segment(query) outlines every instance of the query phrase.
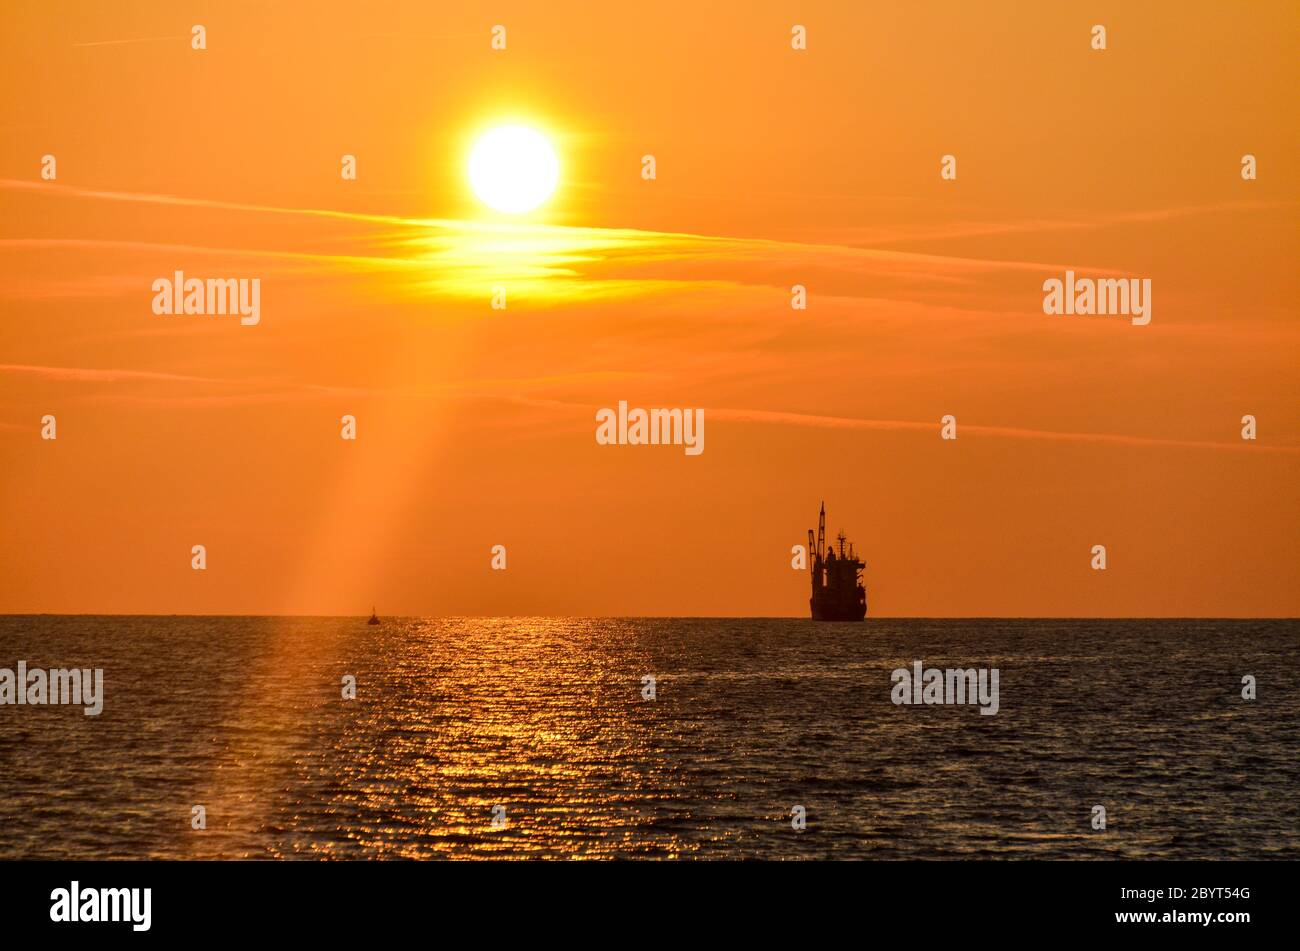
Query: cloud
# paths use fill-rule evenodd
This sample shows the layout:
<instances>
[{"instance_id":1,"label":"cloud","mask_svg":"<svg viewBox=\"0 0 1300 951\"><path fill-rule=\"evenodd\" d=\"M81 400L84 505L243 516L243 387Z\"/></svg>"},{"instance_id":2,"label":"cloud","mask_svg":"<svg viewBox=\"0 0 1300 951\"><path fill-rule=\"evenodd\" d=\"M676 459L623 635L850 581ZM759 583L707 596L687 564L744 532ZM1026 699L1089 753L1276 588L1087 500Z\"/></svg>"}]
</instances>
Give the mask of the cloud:
<instances>
[{"instance_id":1,"label":"cloud","mask_svg":"<svg viewBox=\"0 0 1300 951\"><path fill-rule=\"evenodd\" d=\"M85 382L108 383L137 381L158 382L202 383L209 384L230 382L214 378L148 371L112 369L77 368L27 365L0 364L0 373L26 374L60 382Z\"/></svg>"},{"instance_id":2,"label":"cloud","mask_svg":"<svg viewBox=\"0 0 1300 951\"><path fill-rule=\"evenodd\" d=\"M165 384L196 388L212 387L254 390L259 392L154 396L143 396L119 386L116 391L92 397L101 402L124 402L174 405L180 403L222 405L271 402L339 396L388 397L415 399L488 399L528 405L564 405L552 400L536 399L521 395L522 391L586 384L625 383L653 378L649 373L604 370L523 377L500 377L453 381L422 387L384 387L338 386L299 381L262 378L234 379L143 370L0 364L0 374L28 376L55 383L80 385L93 384Z\"/></svg>"},{"instance_id":3,"label":"cloud","mask_svg":"<svg viewBox=\"0 0 1300 951\"><path fill-rule=\"evenodd\" d=\"M1247 441L1223 442L1103 433L1066 432L974 424L963 422L959 425L961 437L972 435L999 438L1128 446L1300 454L1300 446L1267 444ZM705 411L707 418L742 422L801 427L902 432L923 432L937 439L938 423L900 420L879 420L760 410L712 408Z\"/></svg>"},{"instance_id":4,"label":"cloud","mask_svg":"<svg viewBox=\"0 0 1300 951\"><path fill-rule=\"evenodd\" d=\"M284 216L312 217L382 226L376 234L347 238L359 244L358 254L320 254L296 250L219 248L122 240L15 238L0 240L0 249L66 247L263 257L339 274L380 271L400 276L395 285L407 294L486 298L497 285L508 284L512 295L539 305L592 300L788 285L790 272L832 276L822 282L822 295L860 299L868 292L880 299L910 299L915 285L924 284L936 294L936 304L966 299L983 280L1026 273L1057 273L1069 267L1082 274L1099 272L1086 264L963 257L825 243L614 228L416 218L263 205L0 179L0 190L71 199L124 202Z\"/></svg>"},{"instance_id":5,"label":"cloud","mask_svg":"<svg viewBox=\"0 0 1300 951\"><path fill-rule=\"evenodd\" d=\"M127 45L167 41L187 41L191 38L187 35L180 35L176 36L129 38L73 43L73 48L82 48Z\"/></svg>"},{"instance_id":6,"label":"cloud","mask_svg":"<svg viewBox=\"0 0 1300 951\"><path fill-rule=\"evenodd\" d=\"M1117 212L1099 212L1083 217L1064 217L1048 219L986 220L946 222L940 224L840 232L854 240L883 244L935 241L1007 235L1018 235L1077 230L1094 230L1136 224L1159 223L1194 217L1221 214L1265 211L1296 207L1300 202L1270 202L1253 200L1199 204L1165 208Z\"/></svg>"}]
</instances>

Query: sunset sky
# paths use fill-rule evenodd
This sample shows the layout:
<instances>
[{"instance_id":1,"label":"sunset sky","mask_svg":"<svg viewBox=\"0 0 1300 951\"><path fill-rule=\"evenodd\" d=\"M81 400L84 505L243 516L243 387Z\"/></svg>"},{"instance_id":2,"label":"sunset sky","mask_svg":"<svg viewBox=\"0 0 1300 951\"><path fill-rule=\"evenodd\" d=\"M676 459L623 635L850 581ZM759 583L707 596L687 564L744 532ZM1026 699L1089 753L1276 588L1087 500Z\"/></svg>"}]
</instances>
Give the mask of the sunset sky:
<instances>
[{"instance_id":1,"label":"sunset sky","mask_svg":"<svg viewBox=\"0 0 1300 951\"><path fill-rule=\"evenodd\" d=\"M1300 613L1300 228L1299 8L1293 3L1178 4L1176 17L1136 4L926 3L498 3L488 12L435 4L11 4L0 19L0 613L387 614L807 615L808 575L789 566L821 503L866 557L869 616L1292 616ZM465 159L477 134L505 122L527 122L551 139L562 165L556 195L537 212L513 217L488 210L468 188ZM1065 272L1152 279L1152 320L1044 315L1042 283ZM594 413L619 404L705 409L706 450L597 445ZM151 282L179 270L192 277L261 278L261 321L153 314ZM790 49L794 23L807 25L808 50ZM1090 49L1092 24L1107 26L1108 49ZM342 415L357 416L358 440L340 439ZM944 414L958 418L958 440L939 439ZM942 155L956 155L958 179L940 180ZM1258 440L1241 440L1242 415L1258 418ZM492 571L490 548L506 545L508 570ZM1089 567L1094 544L1108 547L1107 571ZM340 178L342 155L356 155L357 181ZM205 25L207 50L190 49L191 25ZM207 546L207 571L190 569L194 544ZM1258 157L1258 181L1240 176L1245 153ZM807 286L807 310L790 308L793 284ZM507 27L507 49L490 48L493 24ZM57 440L41 439L43 415L57 417ZM57 180L41 180L45 154L57 157ZM493 286L507 287L507 309L491 309ZM656 156L657 179L641 178L644 154Z\"/></svg>"}]
</instances>

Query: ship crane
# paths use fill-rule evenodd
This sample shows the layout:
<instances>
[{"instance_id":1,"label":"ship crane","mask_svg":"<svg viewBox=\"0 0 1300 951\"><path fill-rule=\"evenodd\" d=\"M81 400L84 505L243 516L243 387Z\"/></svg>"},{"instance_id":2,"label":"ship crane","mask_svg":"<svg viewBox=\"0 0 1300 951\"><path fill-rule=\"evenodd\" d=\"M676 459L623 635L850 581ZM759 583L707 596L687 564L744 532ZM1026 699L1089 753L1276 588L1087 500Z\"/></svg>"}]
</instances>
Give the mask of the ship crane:
<instances>
[{"instance_id":1,"label":"ship crane","mask_svg":"<svg viewBox=\"0 0 1300 951\"><path fill-rule=\"evenodd\" d=\"M817 541L817 549L819 560L825 557L826 551L825 545L826 541L826 537L825 526L826 522L824 502L822 502L819 518L819 523Z\"/></svg>"}]
</instances>

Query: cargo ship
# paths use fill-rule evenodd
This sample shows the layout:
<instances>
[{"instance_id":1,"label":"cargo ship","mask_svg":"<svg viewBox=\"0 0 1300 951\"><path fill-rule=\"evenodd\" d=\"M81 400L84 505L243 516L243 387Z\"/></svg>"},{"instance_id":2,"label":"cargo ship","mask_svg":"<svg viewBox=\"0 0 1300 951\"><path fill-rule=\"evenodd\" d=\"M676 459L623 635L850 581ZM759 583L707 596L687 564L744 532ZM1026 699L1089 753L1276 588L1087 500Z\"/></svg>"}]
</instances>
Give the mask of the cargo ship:
<instances>
[{"instance_id":1,"label":"cargo ship","mask_svg":"<svg viewBox=\"0 0 1300 951\"><path fill-rule=\"evenodd\" d=\"M826 546L826 518L824 502L822 502L816 538L811 528L808 533L811 575L811 616L814 621L863 621L866 613L866 593L862 575L866 564L857 557L850 542L846 548L846 537L842 530L837 536L838 550Z\"/></svg>"}]
</instances>

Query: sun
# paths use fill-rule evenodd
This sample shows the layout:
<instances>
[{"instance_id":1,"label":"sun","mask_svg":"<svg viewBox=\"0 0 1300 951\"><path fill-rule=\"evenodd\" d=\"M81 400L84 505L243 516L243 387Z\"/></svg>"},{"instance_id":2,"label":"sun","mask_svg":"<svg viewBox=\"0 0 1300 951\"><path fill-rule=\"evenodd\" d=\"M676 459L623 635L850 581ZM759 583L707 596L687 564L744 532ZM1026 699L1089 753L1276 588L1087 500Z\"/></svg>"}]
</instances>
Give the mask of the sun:
<instances>
[{"instance_id":1,"label":"sun","mask_svg":"<svg viewBox=\"0 0 1300 951\"><path fill-rule=\"evenodd\" d=\"M531 211L543 204L552 194L558 182L560 167L555 151L545 136L534 128L521 125L502 125L489 130L478 138L470 154L468 166L469 181L475 194L484 204L497 211L514 214Z\"/></svg>"}]
</instances>

